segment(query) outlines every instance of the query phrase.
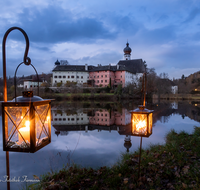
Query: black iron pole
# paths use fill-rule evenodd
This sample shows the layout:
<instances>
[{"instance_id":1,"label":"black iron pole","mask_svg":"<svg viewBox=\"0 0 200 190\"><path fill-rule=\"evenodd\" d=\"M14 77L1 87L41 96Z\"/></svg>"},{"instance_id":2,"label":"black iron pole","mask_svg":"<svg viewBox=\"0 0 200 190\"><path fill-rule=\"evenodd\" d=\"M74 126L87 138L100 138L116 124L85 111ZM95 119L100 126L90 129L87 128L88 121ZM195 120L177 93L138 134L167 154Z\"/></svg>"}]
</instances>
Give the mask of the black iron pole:
<instances>
[{"instance_id":1,"label":"black iron pole","mask_svg":"<svg viewBox=\"0 0 200 190\"><path fill-rule=\"evenodd\" d=\"M4 83L3 81L4 87L4 102L7 102L7 84L6 67L6 47L5 49L6 44L6 40L8 35L11 31L16 29L22 32L24 36L26 41L26 46L23 61L25 65L30 65L31 63L31 62L30 58L27 57L29 48L29 40L27 35L25 31L22 29L18 27L10 27L12 28L8 29L4 35L3 41L2 44L2 51L3 67L3 75ZM9 160L9 153L10 152L6 151L6 165L7 175L7 179L9 179L10 179L10 175ZM7 182L7 190L10 190L10 184L9 180Z\"/></svg>"},{"instance_id":2,"label":"black iron pole","mask_svg":"<svg viewBox=\"0 0 200 190\"><path fill-rule=\"evenodd\" d=\"M140 148L139 161L138 174L138 180L140 176L140 168L141 160L141 156L142 142L142 137L141 135Z\"/></svg>"}]
</instances>

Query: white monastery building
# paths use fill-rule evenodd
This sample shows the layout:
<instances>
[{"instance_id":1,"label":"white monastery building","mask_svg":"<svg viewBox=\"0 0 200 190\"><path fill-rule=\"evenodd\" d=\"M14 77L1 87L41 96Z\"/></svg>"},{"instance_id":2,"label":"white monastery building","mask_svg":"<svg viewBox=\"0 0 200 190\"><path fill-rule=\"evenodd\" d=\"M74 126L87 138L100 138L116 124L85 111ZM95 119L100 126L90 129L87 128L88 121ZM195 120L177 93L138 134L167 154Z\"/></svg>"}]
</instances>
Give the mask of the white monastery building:
<instances>
[{"instance_id":1,"label":"white monastery building","mask_svg":"<svg viewBox=\"0 0 200 190\"><path fill-rule=\"evenodd\" d=\"M131 83L136 83L137 79L139 79L143 74L145 70L145 66L143 60L141 59L131 59L131 48L129 47L129 43L127 42L126 46L124 49L124 56L125 60L120 60L115 66L108 64L110 65L100 65L96 66L90 65L84 64L86 65L61 65L58 59L55 63L55 67L52 72L53 72L52 86L56 86L58 82L59 83L62 83L63 87L67 82L75 82L81 84L87 83L93 86L103 87L112 86L117 86L120 84L124 87Z\"/></svg>"}]
</instances>

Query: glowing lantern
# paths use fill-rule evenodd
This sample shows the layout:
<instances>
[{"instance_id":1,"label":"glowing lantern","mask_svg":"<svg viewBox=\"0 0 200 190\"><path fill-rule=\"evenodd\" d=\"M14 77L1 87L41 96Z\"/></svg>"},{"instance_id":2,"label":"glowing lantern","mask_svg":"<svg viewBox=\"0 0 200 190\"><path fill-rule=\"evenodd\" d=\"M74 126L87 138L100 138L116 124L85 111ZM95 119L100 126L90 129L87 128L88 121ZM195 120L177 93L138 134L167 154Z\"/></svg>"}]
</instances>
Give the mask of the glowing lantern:
<instances>
[{"instance_id":1,"label":"glowing lantern","mask_svg":"<svg viewBox=\"0 0 200 190\"><path fill-rule=\"evenodd\" d=\"M3 151L28 152L35 152L45 146L51 142L51 104L50 106L51 100L44 100L38 96L33 96L33 91L25 91L22 96L18 97L10 102L3 102L2 107L3 115L2 113L3 133Z\"/></svg>"},{"instance_id":2,"label":"glowing lantern","mask_svg":"<svg viewBox=\"0 0 200 190\"><path fill-rule=\"evenodd\" d=\"M131 120L132 131L132 135L144 137L149 137L152 133L153 114L153 110L149 110L144 107L146 106L139 106L139 107L131 112L132 115Z\"/></svg>"}]
</instances>

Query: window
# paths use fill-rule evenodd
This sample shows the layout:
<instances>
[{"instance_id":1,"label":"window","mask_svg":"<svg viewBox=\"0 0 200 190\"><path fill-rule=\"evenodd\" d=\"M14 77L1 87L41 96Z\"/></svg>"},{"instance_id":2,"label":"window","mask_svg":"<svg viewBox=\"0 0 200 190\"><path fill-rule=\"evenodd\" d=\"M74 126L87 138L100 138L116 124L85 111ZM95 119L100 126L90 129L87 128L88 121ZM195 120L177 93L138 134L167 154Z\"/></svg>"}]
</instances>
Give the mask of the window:
<instances>
[{"instance_id":1,"label":"window","mask_svg":"<svg viewBox=\"0 0 200 190\"><path fill-rule=\"evenodd\" d=\"M122 79L122 76L121 77Z\"/></svg>"},{"instance_id":2,"label":"window","mask_svg":"<svg viewBox=\"0 0 200 190\"><path fill-rule=\"evenodd\" d=\"M59 118L59 121L63 120L61 119L63 118Z\"/></svg>"},{"instance_id":3,"label":"window","mask_svg":"<svg viewBox=\"0 0 200 190\"><path fill-rule=\"evenodd\" d=\"M107 119L104 120L107 121Z\"/></svg>"},{"instance_id":4,"label":"window","mask_svg":"<svg viewBox=\"0 0 200 190\"><path fill-rule=\"evenodd\" d=\"M107 75L104 76L107 77Z\"/></svg>"},{"instance_id":5,"label":"window","mask_svg":"<svg viewBox=\"0 0 200 190\"><path fill-rule=\"evenodd\" d=\"M74 118L71 118L71 121L74 121Z\"/></svg>"},{"instance_id":6,"label":"window","mask_svg":"<svg viewBox=\"0 0 200 190\"><path fill-rule=\"evenodd\" d=\"M56 121L57 121L57 118L53 119Z\"/></svg>"},{"instance_id":7,"label":"window","mask_svg":"<svg viewBox=\"0 0 200 190\"><path fill-rule=\"evenodd\" d=\"M66 78L66 76L63 76L63 78Z\"/></svg>"},{"instance_id":8,"label":"window","mask_svg":"<svg viewBox=\"0 0 200 190\"><path fill-rule=\"evenodd\" d=\"M107 72L106 70L105 72Z\"/></svg>"},{"instance_id":9,"label":"window","mask_svg":"<svg viewBox=\"0 0 200 190\"><path fill-rule=\"evenodd\" d=\"M68 121L70 121L70 118L68 118Z\"/></svg>"},{"instance_id":10,"label":"window","mask_svg":"<svg viewBox=\"0 0 200 190\"><path fill-rule=\"evenodd\" d=\"M65 119L67 118L63 118L63 121L67 120Z\"/></svg>"},{"instance_id":11,"label":"window","mask_svg":"<svg viewBox=\"0 0 200 190\"><path fill-rule=\"evenodd\" d=\"M107 80L104 81L107 82Z\"/></svg>"},{"instance_id":12,"label":"window","mask_svg":"<svg viewBox=\"0 0 200 190\"><path fill-rule=\"evenodd\" d=\"M103 114L100 115L103 116Z\"/></svg>"},{"instance_id":13,"label":"window","mask_svg":"<svg viewBox=\"0 0 200 190\"><path fill-rule=\"evenodd\" d=\"M97 116L99 116L99 113L97 113Z\"/></svg>"},{"instance_id":14,"label":"window","mask_svg":"<svg viewBox=\"0 0 200 190\"><path fill-rule=\"evenodd\" d=\"M100 120L103 121L103 120L104 119Z\"/></svg>"},{"instance_id":15,"label":"window","mask_svg":"<svg viewBox=\"0 0 200 190\"><path fill-rule=\"evenodd\" d=\"M56 79L55 82L56 83L57 83Z\"/></svg>"},{"instance_id":16,"label":"window","mask_svg":"<svg viewBox=\"0 0 200 190\"><path fill-rule=\"evenodd\" d=\"M101 80L101 83L103 83L103 80Z\"/></svg>"},{"instance_id":17,"label":"window","mask_svg":"<svg viewBox=\"0 0 200 190\"><path fill-rule=\"evenodd\" d=\"M79 76L76 77L79 78Z\"/></svg>"},{"instance_id":18,"label":"window","mask_svg":"<svg viewBox=\"0 0 200 190\"><path fill-rule=\"evenodd\" d=\"M94 77L95 79L95 76Z\"/></svg>"},{"instance_id":19,"label":"window","mask_svg":"<svg viewBox=\"0 0 200 190\"><path fill-rule=\"evenodd\" d=\"M83 120L83 118L80 119Z\"/></svg>"},{"instance_id":20,"label":"window","mask_svg":"<svg viewBox=\"0 0 200 190\"><path fill-rule=\"evenodd\" d=\"M97 83L99 83L99 80L97 80Z\"/></svg>"},{"instance_id":21,"label":"window","mask_svg":"<svg viewBox=\"0 0 200 190\"><path fill-rule=\"evenodd\" d=\"M74 78L73 74L71 77L72 78Z\"/></svg>"},{"instance_id":22,"label":"window","mask_svg":"<svg viewBox=\"0 0 200 190\"><path fill-rule=\"evenodd\" d=\"M103 78L103 75L100 76Z\"/></svg>"},{"instance_id":23,"label":"window","mask_svg":"<svg viewBox=\"0 0 200 190\"><path fill-rule=\"evenodd\" d=\"M122 81L121 82L122 84Z\"/></svg>"},{"instance_id":24,"label":"window","mask_svg":"<svg viewBox=\"0 0 200 190\"><path fill-rule=\"evenodd\" d=\"M54 76L54 78L57 78L57 76Z\"/></svg>"},{"instance_id":25,"label":"window","mask_svg":"<svg viewBox=\"0 0 200 190\"><path fill-rule=\"evenodd\" d=\"M61 78L61 76L58 77Z\"/></svg>"},{"instance_id":26,"label":"window","mask_svg":"<svg viewBox=\"0 0 200 190\"><path fill-rule=\"evenodd\" d=\"M81 79L83 79L83 76L81 76Z\"/></svg>"},{"instance_id":27,"label":"window","mask_svg":"<svg viewBox=\"0 0 200 190\"><path fill-rule=\"evenodd\" d=\"M96 77L99 78L99 76Z\"/></svg>"},{"instance_id":28,"label":"window","mask_svg":"<svg viewBox=\"0 0 200 190\"><path fill-rule=\"evenodd\" d=\"M70 78L70 76L67 77Z\"/></svg>"},{"instance_id":29,"label":"window","mask_svg":"<svg viewBox=\"0 0 200 190\"><path fill-rule=\"evenodd\" d=\"M77 118L77 122L79 119L80 118Z\"/></svg>"},{"instance_id":30,"label":"window","mask_svg":"<svg viewBox=\"0 0 200 190\"><path fill-rule=\"evenodd\" d=\"M104 115L107 116L107 114Z\"/></svg>"}]
</instances>

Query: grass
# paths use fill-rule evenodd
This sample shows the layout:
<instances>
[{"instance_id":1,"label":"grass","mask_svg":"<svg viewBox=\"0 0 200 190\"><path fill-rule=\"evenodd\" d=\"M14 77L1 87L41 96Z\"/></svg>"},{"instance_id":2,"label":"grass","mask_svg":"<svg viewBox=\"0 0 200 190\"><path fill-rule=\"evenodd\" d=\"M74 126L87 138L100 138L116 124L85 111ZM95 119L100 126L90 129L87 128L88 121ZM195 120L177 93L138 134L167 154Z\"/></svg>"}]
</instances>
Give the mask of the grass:
<instances>
[{"instance_id":1,"label":"grass","mask_svg":"<svg viewBox=\"0 0 200 190\"><path fill-rule=\"evenodd\" d=\"M139 151L132 153L123 154L120 160L113 167L102 167L97 169L87 168L82 168L75 165L69 167L65 167L60 171L43 175L39 184L31 184L27 189L37 190L48 189L115 189L154 189L158 190L165 189L200 189L200 148L199 150L200 142L200 128L195 127L193 134L188 134L184 132L177 133L173 130L166 135L166 145L152 145L147 149L142 151L140 176L138 179L138 167Z\"/></svg>"}]
</instances>

